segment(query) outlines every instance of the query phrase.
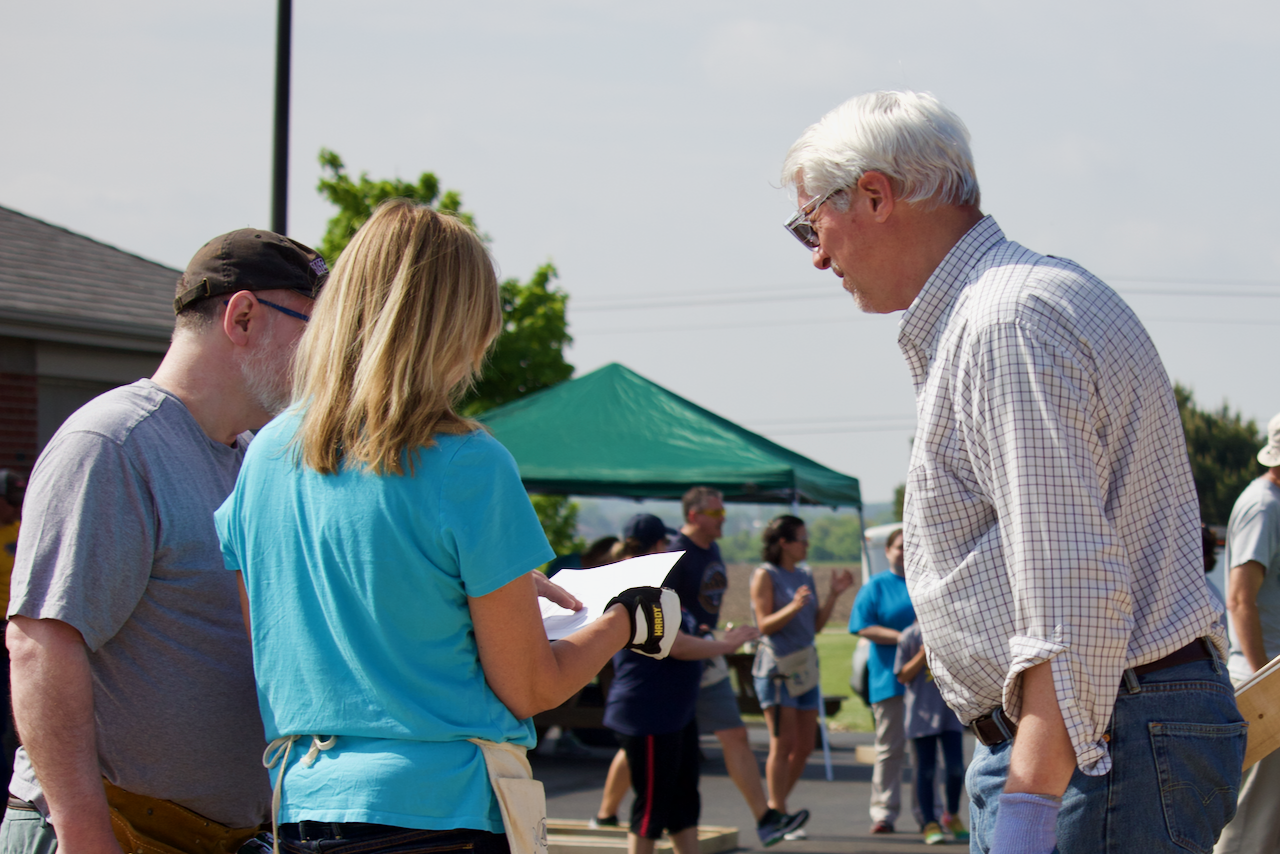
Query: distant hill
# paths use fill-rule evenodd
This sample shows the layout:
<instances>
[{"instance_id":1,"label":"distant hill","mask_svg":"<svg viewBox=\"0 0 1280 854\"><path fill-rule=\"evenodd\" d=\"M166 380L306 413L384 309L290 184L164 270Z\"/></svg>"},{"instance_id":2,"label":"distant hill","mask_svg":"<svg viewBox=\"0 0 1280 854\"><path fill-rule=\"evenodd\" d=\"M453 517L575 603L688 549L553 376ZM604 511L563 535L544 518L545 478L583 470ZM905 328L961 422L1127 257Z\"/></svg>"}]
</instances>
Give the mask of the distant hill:
<instances>
[{"instance_id":1,"label":"distant hill","mask_svg":"<svg viewBox=\"0 0 1280 854\"><path fill-rule=\"evenodd\" d=\"M674 501L637 501L626 499L580 497L573 500L579 505L578 536L588 542L607 535L619 536L626 521L636 513L650 513L659 517L670 527L677 529L681 526L680 504ZM811 529L811 560L857 562L860 558L860 536L857 526L858 513L849 507L833 511L829 508L801 507L799 514ZM762 505L733 503L728 505L723 539L719 542L727 563L738 562L753 564L758 560L760 546L759 533L773 517L790 511L789 505ZM893 520L893 502L866 505L865 512L866 525L872 526Z\"/></svg>"}]
</instances>

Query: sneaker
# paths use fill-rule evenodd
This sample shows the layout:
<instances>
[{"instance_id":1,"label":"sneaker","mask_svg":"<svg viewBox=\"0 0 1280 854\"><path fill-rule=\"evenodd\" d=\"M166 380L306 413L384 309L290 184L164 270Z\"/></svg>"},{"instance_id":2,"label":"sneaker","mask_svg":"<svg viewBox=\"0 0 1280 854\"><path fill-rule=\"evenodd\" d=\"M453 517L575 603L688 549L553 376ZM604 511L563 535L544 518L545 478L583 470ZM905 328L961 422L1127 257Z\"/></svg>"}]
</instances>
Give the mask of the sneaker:
<instances>
[{"instance_id":1,"label":"sneaker","mask_svg":"<svg viewBox=\"0 0 1280 854\"><path fill-rule=\"evenodd\" d=\"M891 834L895 832L894 824L884 819L878 820L872 825L871 832L873 834Z\"/></svg>"},{"instance_id":2,"label":"sneaker","mask_svg":"<svg viewBox=\"0 0 1280 854\"><path fill-rule=\"evenodd\" d=\"M809 812L803 809L794 814L783 814L774 809L769 808L759 822L757 827L758 837L763 846L769 847L783 840L790 834L800 829L809 818Z\"/></svg>"},{"instance_id":3,"label":"sneaker","mask_svg":"<svg viewBox=\"0 0 1280 854\"><path fill-rule=\"evenodd\" d=\"M934 820L925 824L922 830L925 844L930 845L942 844L946 841L946 837L940 824Z\"/></svg>"},{"instance_id":4,"label":"sneaker","mask_svg":"<svg viewBox=\"0 0 1280 854\"><path fill-rule=\"evenodd\" d=\"M942 821L942 825L944 829L950 832L956 842L968 842L970 837L969 832L962 821L958 816L950 814L944 814Z\"/></svg>"},{"instance_id":5,"label":"sneaker","mask_svg":"<svg viewBox=\"0 0 1280 854\"><path fill-rule=\"evenodd\" d=\"M588 825L590 829L617 828L619 825L618 817L615 815L603 818L593 816L589 821Z\"/></svg>"},{"instance_id":6,"label":"sneaker","mask_svg":"<svg viewBox=\"0 0 1280 854\"><path fill-rule=\"evenodd\" d=\"M807 832L802 828L787 833L783 836L786 841L798 841L807 839Z\"/></svg>"}]
</instances>

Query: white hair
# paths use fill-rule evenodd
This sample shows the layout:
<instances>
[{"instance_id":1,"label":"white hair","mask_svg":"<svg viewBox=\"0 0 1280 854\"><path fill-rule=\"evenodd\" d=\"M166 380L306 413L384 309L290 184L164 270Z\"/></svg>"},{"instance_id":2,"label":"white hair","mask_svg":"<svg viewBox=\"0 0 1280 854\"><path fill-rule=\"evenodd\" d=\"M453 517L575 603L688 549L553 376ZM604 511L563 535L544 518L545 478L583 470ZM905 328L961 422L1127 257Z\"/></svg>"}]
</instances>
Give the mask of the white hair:
<instances>
[{"instance_id":1,"label":"white hair","mask_svg":"<svg viewBox=\"0 0 1280 854\"><path fill-rule=\"evenodd\" d=\"M969 133L961 119L929 93L882 91L854 97L832 110L805 131L791 147L783 164L782 185L800 187L809 196L816 197L852 186L868 171L878 171L897 182L902 201L917 202L928 200L933 204L977 205L981 199L969 144ZM847 199L839 198L835 202L840 209L847 207Z\"/></svg>"}]
</instances>

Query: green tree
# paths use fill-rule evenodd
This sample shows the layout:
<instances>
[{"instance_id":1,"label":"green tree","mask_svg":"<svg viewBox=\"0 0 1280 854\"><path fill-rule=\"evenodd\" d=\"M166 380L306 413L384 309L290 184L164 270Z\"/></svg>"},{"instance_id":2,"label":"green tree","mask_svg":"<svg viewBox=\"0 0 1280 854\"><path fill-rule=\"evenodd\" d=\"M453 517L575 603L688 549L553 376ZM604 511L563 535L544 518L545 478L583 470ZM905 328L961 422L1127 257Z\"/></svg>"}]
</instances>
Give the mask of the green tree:
<instances>
[{"instance_id":1,"label":"green tree","mask_svg":"<svg viewBox=\"0 0 1280 854\"><path fill-rule=\"evenodd\" d=\"M461 404L462 413L474 417L494 407L568 379L574 368L564 360L564 348L572 341L566 322L567 294L552 284L558 273L550 262L539 267L527 283L511 278L499 284L504 327L476 386ZM441 193L439 179L431 172L423 172L416 183L396 179L373 180L363 171L356 180L350 176L339 154L324 148L318 156L322 171L317 190L338 209L330 220L318 250L332 266L357 230L366 222L379 203L394 198L405 198L460 217L487 243L488 236L478 231L474 215L462 209L462 194L454 189ZM582 549L583 545L575 536L578 506L563 496L531 496L552 547L560 554Z\"/></svg>"},{"instance_id":2,"label":"green tree","mask_svg":"<svg viewBox=\"0 0 1280 854\"><path fill-rule=\"evenodd\" d=\"M904 505L905 501L906 483L898 485L895 489L894 498L894 521L902 522L903 518Z\"/></svg>"},{"instance_id":3,"label":"green tree","mask_svg":"<svg viewBox=\"0 0 1280 854\"><path fill-rule=\"evenodd\" d=\"M1262 474L1266 469L1256 460L1256 454L1266 440L1253 420L1244 421L1239 412L1232 413L1226 403L1217 411L1204 411L1196 408L1192 392L1180 384L1175 384L1175 394L1185 434L1195 487L1200 504L1202 522L1209 524L1226 525L1235 501L1248 483Z\"/></svg>"},{"instance_id":4,"label":"green tree","mask_svg":"<svg viewBox=\"0 0 1280 854\"><path fill-rule=\"evenodd\" d=\"M825 514L815 518L808 519L806 526L810 542L809 561L833 561L850 562L859 560L861 556L861 528L857 516Z\"/></svg>"}]
</instances>

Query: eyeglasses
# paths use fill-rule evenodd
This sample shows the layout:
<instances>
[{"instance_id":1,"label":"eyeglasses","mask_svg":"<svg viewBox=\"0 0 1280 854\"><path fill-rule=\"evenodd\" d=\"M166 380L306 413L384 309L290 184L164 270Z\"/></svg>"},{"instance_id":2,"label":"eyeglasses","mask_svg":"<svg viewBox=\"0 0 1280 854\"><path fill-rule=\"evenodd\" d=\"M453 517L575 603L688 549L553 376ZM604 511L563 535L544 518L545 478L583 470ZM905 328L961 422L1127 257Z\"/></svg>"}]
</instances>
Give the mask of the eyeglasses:
<instances>
[{"instance_id":1,"label":"eyeglasses","mask_svg":"<svg viewBox=\"0 0 1280 854\"><path fill-rule=\"evenodd\" d=\"M807 248L811 250L818 248L820 243L816 230L809 220L823 204L832 196L846 188L841 187L828 192L799 211L787 220L783 226Z\"/></svg>"},{"instance_id":2,"label":"eyeglasses","mask_svg":"<svg viewBox=\"0 0 1280 854\"><path fill-rule=\"evenodd\" d=\"M260 297L256 297L257 301L286 315L300 320L304 322L309 322L310 316L271 302ZM223 305L229 305L229 300L223 300Z\"/></svg>"},{"instance_id":3,"label":"eyeglasses","mask_svg":"<svg viewBox=\"0 0 1280 854\"><path fill-rule=\"evenodd\" d=\"M709 509L699 510L698 512L709 517L723 519L726 515L726 509L722 507L715 509Z\"/></svg>"}]
</instances>

